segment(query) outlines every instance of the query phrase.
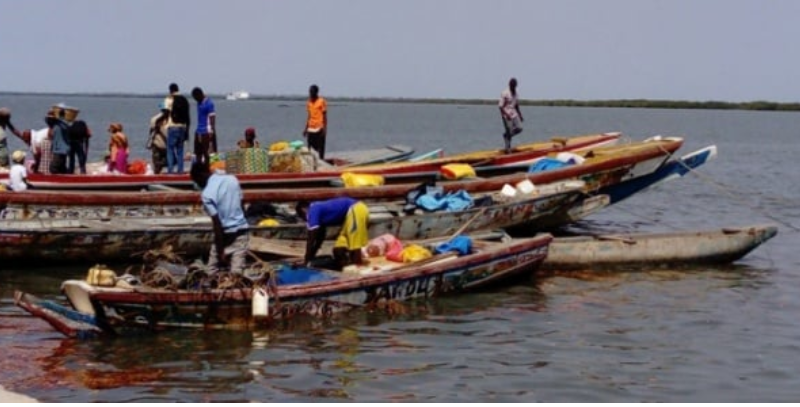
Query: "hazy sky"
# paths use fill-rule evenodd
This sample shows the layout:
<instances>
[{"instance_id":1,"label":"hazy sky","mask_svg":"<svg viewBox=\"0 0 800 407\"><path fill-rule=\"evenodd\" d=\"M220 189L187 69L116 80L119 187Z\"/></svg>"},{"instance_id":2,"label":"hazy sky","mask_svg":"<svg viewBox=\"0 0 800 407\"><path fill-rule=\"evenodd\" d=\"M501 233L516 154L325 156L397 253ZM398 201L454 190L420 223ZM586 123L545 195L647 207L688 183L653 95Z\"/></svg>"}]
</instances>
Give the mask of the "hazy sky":
<instances>
[{"instance_id":1,"label":"hazy sky","mask_svg":"<svg viewBox=\"0 0 800 407\"><path fill-rule=\"evenodd\" d=\"M517 76L523 99L576 99L585 100L629 98L738 101L765 100L785 102L800 101L800 0L377 0L0 0L0 91L63 92L165 92L169 82L176 81L186 90L199 85L212 94L244 89L258 95L304 95L310 83L319 83L323 96L469 98L496 99L511 76Z\"/></svg>"}]
</instances>

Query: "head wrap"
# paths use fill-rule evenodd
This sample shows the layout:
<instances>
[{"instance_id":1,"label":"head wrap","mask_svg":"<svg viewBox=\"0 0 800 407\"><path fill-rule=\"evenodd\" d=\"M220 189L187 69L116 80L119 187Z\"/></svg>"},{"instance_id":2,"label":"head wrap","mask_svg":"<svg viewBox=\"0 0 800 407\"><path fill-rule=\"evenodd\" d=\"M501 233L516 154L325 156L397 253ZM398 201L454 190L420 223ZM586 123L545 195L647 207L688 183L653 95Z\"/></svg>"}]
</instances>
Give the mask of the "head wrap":
<instances>
[{"instance_id":1,"label":"head wrap","mask_svg":"<svg viewBox=\"0 0 800 407\"><path fill-rule=\"evenodd\" d=\"M123 127L121 123L114 122L109 125L108 131L114 133L123 131Z\"/></svg>"}]
</instances>

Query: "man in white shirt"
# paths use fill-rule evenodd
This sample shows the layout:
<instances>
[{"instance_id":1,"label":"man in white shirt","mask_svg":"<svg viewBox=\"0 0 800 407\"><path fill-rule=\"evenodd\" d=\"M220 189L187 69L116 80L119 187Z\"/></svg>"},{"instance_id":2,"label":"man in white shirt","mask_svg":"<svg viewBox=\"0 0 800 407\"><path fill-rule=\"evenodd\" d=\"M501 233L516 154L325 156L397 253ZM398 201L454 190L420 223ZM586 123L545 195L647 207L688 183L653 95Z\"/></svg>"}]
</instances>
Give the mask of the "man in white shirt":
<instances>
[{"instance_id":1,"label":"man in white shirt","mask_svg":"<svg viewBox=\"0 0 800 407\"><path fill-rule=\"evenodd\" d=\"M511 153L511 139L522 131L521 123L524 119L520 110L518 100L518 95L516 90L517 86L517 79L511 78L509 82L509 87L502 92L499 102L499 107L505 130L503 136L505 144L505 153Z\"/></svg>"}]
</instances>

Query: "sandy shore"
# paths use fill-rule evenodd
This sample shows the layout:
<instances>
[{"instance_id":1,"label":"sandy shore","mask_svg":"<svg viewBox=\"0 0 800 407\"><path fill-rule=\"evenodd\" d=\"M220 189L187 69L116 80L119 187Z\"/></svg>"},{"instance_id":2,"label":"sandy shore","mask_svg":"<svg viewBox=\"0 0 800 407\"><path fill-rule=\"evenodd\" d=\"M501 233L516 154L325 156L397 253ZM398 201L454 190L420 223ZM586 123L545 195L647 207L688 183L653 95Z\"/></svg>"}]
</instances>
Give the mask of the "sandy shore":
<instances>
[{"instance_id":1,"label":"sandy shore","mask_svg":"<svg viewBox=\"0 0 800 407\"><path fill-rule=\"evenodd\" d=\"M7 391L0 385L0 402L5 403L37 403L38 401L34 399L24 395L14 393Z\"/></svg>"}]
</instances>

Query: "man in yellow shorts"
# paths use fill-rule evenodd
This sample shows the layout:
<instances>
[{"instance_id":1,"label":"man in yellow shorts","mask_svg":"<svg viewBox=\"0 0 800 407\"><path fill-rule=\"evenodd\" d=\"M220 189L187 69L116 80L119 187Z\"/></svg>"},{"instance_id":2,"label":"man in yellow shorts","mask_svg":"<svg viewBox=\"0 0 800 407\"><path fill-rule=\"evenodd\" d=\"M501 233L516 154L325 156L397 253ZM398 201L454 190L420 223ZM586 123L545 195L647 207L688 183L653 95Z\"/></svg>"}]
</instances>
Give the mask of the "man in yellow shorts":
<instances>
[{"instance_id":1,"label":"man in yellow shorts","mask_svg":"<svg viewBox=\"0 0 800 407\"><path fill-rule=\"evenodd\" d=\"M310 203L299 202L296 207L297 215L305 219L307 223L307 242L304 260L307 265L315 257L325 238L328 226L334 226L341 225L341 231L336 240L333 251L334 258L341 268L350 264L363 264L361 249L367 245L369 238L368 233L369 209L363 202L347 197L342 197Z\"/></svg>"}]
</instances>

